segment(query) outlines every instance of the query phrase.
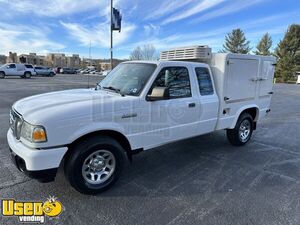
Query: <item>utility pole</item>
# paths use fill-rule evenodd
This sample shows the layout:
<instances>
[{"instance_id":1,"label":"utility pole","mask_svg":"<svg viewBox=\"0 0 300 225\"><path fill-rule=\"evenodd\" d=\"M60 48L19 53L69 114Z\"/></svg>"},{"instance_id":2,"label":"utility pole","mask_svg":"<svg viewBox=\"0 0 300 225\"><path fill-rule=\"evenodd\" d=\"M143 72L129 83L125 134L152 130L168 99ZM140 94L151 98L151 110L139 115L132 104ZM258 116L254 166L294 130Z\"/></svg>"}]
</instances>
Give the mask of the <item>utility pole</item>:
<instances>
[{"instance_id":1,"label":"utility pole","mask_svg":"<svg viewBox=\"0 0 300 225\"><path fill-rule=\"evenodd\" d=\"M110 29L111 39L110 54L111 54L110 59L110 65L112 71L113 68L113 26L112 28L113 24L113 0L111 0L111 22Z\"/></svg>"}]
</instances>

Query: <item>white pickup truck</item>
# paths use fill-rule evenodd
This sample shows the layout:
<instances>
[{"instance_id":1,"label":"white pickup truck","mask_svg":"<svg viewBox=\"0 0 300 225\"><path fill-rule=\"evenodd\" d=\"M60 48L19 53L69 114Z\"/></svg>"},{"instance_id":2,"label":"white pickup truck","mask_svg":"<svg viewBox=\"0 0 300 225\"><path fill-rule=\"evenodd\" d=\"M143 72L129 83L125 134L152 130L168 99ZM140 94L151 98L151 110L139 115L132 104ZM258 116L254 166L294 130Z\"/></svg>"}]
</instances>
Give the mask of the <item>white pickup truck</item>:
<instances>
[{"instance_id":1,"label":"white pickup truck","mask_svg":"<svg viewBox=\"0 0 300 225\"><path fill-rule=\"evenodd\" d=\"M9 63L0 67L0 79L2 79L9 76L18 76L22 78L31 78L31 76L35 76L36 75L36 71L35 71L33 66L30 64L13 63Z\"/></svg>"},{"instance_id":2,"label":"white pickup truck","mask_svg":"<svg viewBox=\"0 0 300 225\"><path fill-rule=\"evenodd\" d=\"M139 61L126 62L119 65L93 89L81 89L56 92L29 97L18 101L12 106L10 117L11 126L7 134L7 138L13 160L18 168L30 176L44 182L54 180L58 168L63 164L66 177L71 185L81 193L94 194L104 191L113 185L120 175L125 160L130 160L133 154L172 142L197 136L218 130L226 130L229 142L235 146L242 146L249 141L258 121L270 111L270 105L275 62L275 57L218 53L213 55L206 46L197 46L190 48L183 48L163 52L160 61L149 62ZM200 61L207 63L195 62Z\"/></svg>"}]
</instances>

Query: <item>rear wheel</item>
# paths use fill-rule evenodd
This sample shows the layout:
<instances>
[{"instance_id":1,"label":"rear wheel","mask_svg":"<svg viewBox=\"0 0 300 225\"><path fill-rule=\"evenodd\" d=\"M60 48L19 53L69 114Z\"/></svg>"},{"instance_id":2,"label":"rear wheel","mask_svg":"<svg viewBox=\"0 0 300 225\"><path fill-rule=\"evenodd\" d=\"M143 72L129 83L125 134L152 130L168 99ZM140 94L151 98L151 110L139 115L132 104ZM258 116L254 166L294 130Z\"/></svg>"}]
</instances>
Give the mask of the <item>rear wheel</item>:
<instances>
[{"instance_id":1,"label":"rear wheel","mask_svg":"<svg viewBox=\"0 0 300 225\"><path fill-rule=\"evenodd\" d=\"M49 76L52 77L55 75L53 72L50 72Z\"/></svg>"},{"instance_id":2,"label":"rear wheel","mask_svg":"<svg viewBox=\"0 0 300 225\"><path fill-rule=\"evenodd\" d=\"M227 132L227 137L230 143L235 146L241 146L246 144L250 139L252 135L254 125L253 124L253 119L251 115L247 113L243 113L239 118L234 129L228 129Z\"/></svg>"},{"instance_id":3,"label":"rear wheel","mask_svg":"<svg viewBox=\"0 0 300 225\"><path fill-rule=\"evenodd\" d=\"M29 72L25 72L24 75L25 78L27 79L31 78L31 73Z\"/></svg>"},{"instance_id":4,"label":"rear wheel","mask_svg":"<svg viewBox=\"0 0 300 225\"><path fill-rule=\"evenodd\" d=\"M73 187L78 191L85 194L98 194L110 188L118 179L122 170L125 158L124 150L120 144L115 140L109 137L102 136L102 137L93 136L93 137L88 138L75 146L71 154L67 156L64 169L66 177L71 185Z\"/></svg>"},{"instance_id":5,"label":"rear wheel","mask_svg":"<svg viewBox=\"0 0 300 225\"><path fill-rule=\"evenodd\" d=\"M4 72L0 72L0 79L4 79L5 77L5 73Z\"/></svg>"}]
</instances>

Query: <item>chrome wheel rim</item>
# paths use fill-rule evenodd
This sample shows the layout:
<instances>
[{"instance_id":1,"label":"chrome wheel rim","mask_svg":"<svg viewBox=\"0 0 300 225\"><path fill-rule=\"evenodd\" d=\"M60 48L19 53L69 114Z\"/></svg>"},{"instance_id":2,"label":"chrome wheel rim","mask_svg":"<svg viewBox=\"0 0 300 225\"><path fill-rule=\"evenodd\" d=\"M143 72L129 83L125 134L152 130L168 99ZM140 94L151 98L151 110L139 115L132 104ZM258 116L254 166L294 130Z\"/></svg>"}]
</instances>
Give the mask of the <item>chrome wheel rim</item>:
<instances>
[{"instance_id":1,"label":"chrome wheel rim","mask_svg":"<svg viewBox=\"0 0 300 225\"><path fill-rule=\"evenodd\" d=\"M247 120L246 120L242 121L242 122L239 129L239 135L240 139L242 142L246 142L248 139L250 135L251 129L251 125L249 121Z\"/></svg>"},{"instance_id":2,"label":"chrome wheel rim","mask_svg":"<svg viewBox=\"0 0 300 225\"><path fill-rule=\"evenodd\" d=\"M108 180L111 177L115 170L116 165L116 161L114 156L110 151L104 150L98 150L89 155L85 160L82 167L82 175L86 182L90 183L91 184L97 184L95 185L101 184Z\"/></svg>"}]
</instances>

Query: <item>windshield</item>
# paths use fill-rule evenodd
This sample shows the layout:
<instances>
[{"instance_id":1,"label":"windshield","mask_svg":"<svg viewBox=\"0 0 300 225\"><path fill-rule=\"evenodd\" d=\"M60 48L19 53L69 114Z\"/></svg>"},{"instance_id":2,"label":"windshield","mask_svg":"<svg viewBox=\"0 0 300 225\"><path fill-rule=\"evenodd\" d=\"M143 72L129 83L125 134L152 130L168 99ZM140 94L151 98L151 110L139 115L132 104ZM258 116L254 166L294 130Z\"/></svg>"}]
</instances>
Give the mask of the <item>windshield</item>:
<instances>
[{"instance_id":1,"label":"windshield","mask_svg":"<svg viewBox=\"0 0 300 225\"><path fill-rule=\"evenodd\" d=\"M106 88L118 90L121 94L127 95L138 96L141 92L146 84L148 80L155 70L156 66L155 64L141 63L123 63L110 72L108 76L100 83L101 88Z\"/></svg>"}]
</instances>

